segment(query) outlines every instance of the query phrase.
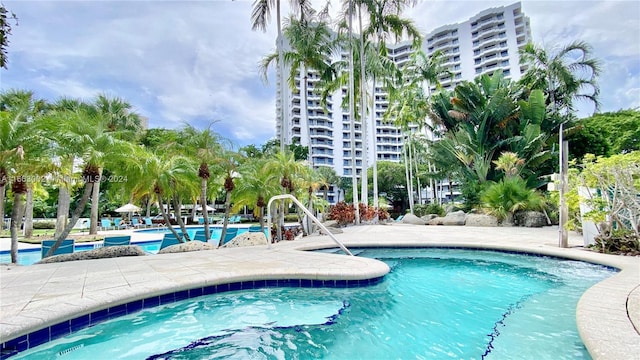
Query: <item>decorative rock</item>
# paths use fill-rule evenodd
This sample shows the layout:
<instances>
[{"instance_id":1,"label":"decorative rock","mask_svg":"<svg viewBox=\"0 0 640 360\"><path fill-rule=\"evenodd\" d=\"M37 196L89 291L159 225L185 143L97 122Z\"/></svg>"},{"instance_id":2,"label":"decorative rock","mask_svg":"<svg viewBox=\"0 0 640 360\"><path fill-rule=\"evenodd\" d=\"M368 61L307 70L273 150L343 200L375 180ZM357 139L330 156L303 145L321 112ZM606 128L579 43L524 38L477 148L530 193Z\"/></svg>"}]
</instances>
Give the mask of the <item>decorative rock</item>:
<instances>
[{"instance_id":1,"label":"decorative rock","mask_svg":"<svg viewBox=\"0 0 640 360\"><path fill-rule=\"evenodd\" d=\"M333 234L338 234L343 233L343 230L337 227L329 227L325 225L329 231ZM324 235L326 235L326 233L321 229L320 228L320 233Z\"/></svg>"},{"instance_id":2,"label":"decorative rock","mask_svg":"<svg viewBox=\"0 0 640 360\"><path fill-rule=\"evenodd\" d=\"M467 214L465 221L465 226L493 227L498 226L498 219L494 216L490 215L478 214Z\"/></svg>"},{"instance_id":3,"label":"decorative rock","mask_svg":"<svg viewBox=\"0 0 640 360\"><path fill-rule=\"evenodd\" d=\"M157 253L159 254L176 253L197 251L206 250L212 250L216 248L214 244L207 243L200 241L191 241L187 242L174 245L162 249Z\"/></svg>"},{"instance_id":4,"label":"decorative rock","mask_svg":"<svg viewBox=\"0 0 640 360\"><path fill-rule=\"evenodd\" d=\"M55 263L60 262L106 258L129 256L145 256L146 254L142 248L136 245L125 245L121 246L115 246L103 247L91 250L53 256L43 259L35 264Z\"/></svg>"},{"instance_id":5,"label":"decorative rock","mask_svg":"<svg viewBox=\"0 0 640 360\"><path fill-rule=\"evenodd\" d=\"M222 246L222 247L226 248L243 247L247 246L266 245L268 244L265 234L260 232L246 232L239 235L234 238L229 242Z\"/></svg>"},{"instance_id":6,"label":"decorative rock","mask_svg":"<svg viewBox=\"0 0 640 360\"><path fill-rule=\"evenodd\" d=\"M444 217L438 217L440 216L433 218L426 223L429 225L443 225L443 223Z\"/></svg>"},{"instance_id":7,"label":"decorative rock","mask_svg":"<svg viewBox=\"0 0 640 360\"><path fill-rule=\"evenodd\" d=\"M449 213L442 219L442 225L463 225L465 224L465 220L467 215L463 211L459 210L461 211L457 211Z\"/></svg>"},{"instance_id":8,"label":"decorative rock","mask_svg":"<svg viewBox=\"0 0 640 360\"><path fill-rule=\"evenodd\" d=\"M400 223L406 224L419 225L426 225L426 221L414 215L409 213L410 214L406 214L401 220Z\"/></svg>"},{"instance_id":9,"label":"decorative rock","mask_svg":"<svg viewBox=\"0 0 640 360\"><path fill-rule=\"evenodd\" d=\"M328 228L336 228L340 226L336 220L328 220L324 222L323 221L323 225Z\"/></svg>"},{"instance_id":10,"label":"decorative rock","mask_svg":"<svg viewBox=\"0 0 640 360\"><path fill-rule=\"evenodd\" d=\"M514 217L514 221L518 226L531 227L542 227L548 225L546 216L542 212L532 211L523 211L521 212L517 212Z\"/></svg>"},{"instance_id":11,"label":"decorative rock","mask_svg":"<svg viewBox=\"0 0 640 360\"><path fill-rule=\"evenodd\" d=\"M438 215L436 214L429 214L421 217L421 219L422 219L428 223L431 220L438 217Z\"/></svg>"}]
</instances>

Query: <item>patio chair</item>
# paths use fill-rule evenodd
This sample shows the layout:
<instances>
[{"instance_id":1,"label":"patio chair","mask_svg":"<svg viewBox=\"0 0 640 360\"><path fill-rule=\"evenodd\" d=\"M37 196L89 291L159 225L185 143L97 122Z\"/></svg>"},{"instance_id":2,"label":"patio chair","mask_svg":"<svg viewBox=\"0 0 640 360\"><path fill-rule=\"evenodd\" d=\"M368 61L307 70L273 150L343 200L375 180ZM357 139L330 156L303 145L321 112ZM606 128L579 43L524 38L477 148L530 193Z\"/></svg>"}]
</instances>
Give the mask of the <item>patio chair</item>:
<instances>
[{"instance_id":1,"label":"patio chair","mask_svg":"<svg viewBox=\"0 0 640 360\"><path fill-rule=\"evenodd\" d=\"M135 228L140 228L141 225L142 227L142 222L141 224L138 218L134 218L130 221L132 221L132 226Z\"/></svg>"},{"instance_id":2,"label":"patio chair","mask_svg":"<svg viewBox=\"0 0 640 360\"><path fill-rule=\"evenodd\" d=\"M207 242L207 240L205 236L205 231L203 230L197 230L194 235L193 240L196 241Z\"/></svg>"},{"instance_id":3,"label":"patio chair","mask_svg":"<svg viewBox=\"0 0 640 360\"><path fill-rule=\"evenodd\" d=\"M230 241L237 236L237 233L238 229L236 228L227 228L224 240L222 241L222 245L223 245Z\"/></svg>"},{"instance_id":4,"label":"patio chair","mask_svg":"<svg viewBox=\"0 0 640 360\"><path fill-rule=\"evenodd\" d=\"M181 242L173 233L165 233L164 236L160 246L160 250L161 250L166 247L178 244L182 243ZM182 237L182 233L178 233L179 236Z\"/></svg>"},{"instance_id":5,"label":"patio chair","mask_svg":"<svg viewBox=\"0 0 640 360\"><path fill-rule=\"evenodd\" d=\"M103 247L111 246L115 246L130 245L131 236L116 236L112 237L105 237L103 244Z\"/></svg>"},{"instance_id":6,"label":"patio chair","mask_svg":"<svg viewBox=\"0 0 640 360\"><path fill-rule=\"evenodd\" d=\"M62 241L61 245L56 250L52 255L70 254L74 252L74 243L75 243L73 239L67 239ZM55 240L43 240L41 246L41 257L44 258L47 253L52 247L55 243Z\"/></svg>"},{"instance_id":7,"label":"patio chair","mask_svg":"<svg viewBox=\"0 0 640 360\"><path fill-rule=\"evenodd\" d=\"M200 225L204 225L205 223L205 218L203 217L199 217L198 220L198 224Z\"/></svg>"},{"instance_id":8,"label":"patio chair","mask_svg":"<svg viewBox=\"0 0 640 360\"><path fill-rule=\"evenodd\" d=\"M144 223L145 227L155 227L156 224L153 224L152 219L149 217L145 217L144 219Z\"/></svg>"},{"instance_id":9,"label":"patio chair","mask_svg":"<svg viewBox=\"0 0 640 360\"><path fill-rule=\"evenodd\" d=\"M241 223L241 216L239 215L235 215L230 217L228 222L231 224Z\"/></svg>"},{"instance_id":10,"label":"patio chair","mask_svg":"<svg viewBox=\"0 0 640 360\"><path fill-rule=\"evenodd\" d=\"M101 228L103 231L106 230L115 229L115 228L110 219L101 219Z\"/></svg>"}]
</instances>

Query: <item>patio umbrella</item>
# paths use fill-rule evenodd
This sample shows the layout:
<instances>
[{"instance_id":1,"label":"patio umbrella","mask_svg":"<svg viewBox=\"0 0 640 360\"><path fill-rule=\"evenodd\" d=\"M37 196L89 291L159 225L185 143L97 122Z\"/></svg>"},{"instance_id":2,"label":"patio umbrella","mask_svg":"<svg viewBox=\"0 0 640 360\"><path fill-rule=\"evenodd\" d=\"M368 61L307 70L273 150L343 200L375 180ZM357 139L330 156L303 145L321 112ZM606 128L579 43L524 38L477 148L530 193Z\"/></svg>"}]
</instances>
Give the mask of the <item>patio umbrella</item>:
<instances>
[{"instance_id":1,"label":"patio umbrella","mask_svg":"<svg viewBox=\"0 0 640 360\"><path fill-rule=\"evenodd\" d=\"M138 212L142 209L130 203L128 203L116 209L115 211L121 213L134 212Z\"/></svg>"},{"instance_id":2,"label":"patio umbrella","mask_svg":"<svg viewBox=\"0 0 640 360\"><path fill-rule=\"evenodd\" d=\"M135 212L140 212L141 210L141 208L137 206L130 203L128 203L116 209L115 211L121 213L129 213L129 219L133 218L132 217L132 213Z\"/></svg>"},{"instance_id":3,"label":"patio umbrella","mask_svg":"<svg viewBox=\"0 0 640 360\"><path fill-rule=\"evenodd\" d=\"M207 205L206 206L206 211L215 211L215 209ZM198 211L203 211L202 206L199 206L195 209Z\"/></svg>"}]
</instances>

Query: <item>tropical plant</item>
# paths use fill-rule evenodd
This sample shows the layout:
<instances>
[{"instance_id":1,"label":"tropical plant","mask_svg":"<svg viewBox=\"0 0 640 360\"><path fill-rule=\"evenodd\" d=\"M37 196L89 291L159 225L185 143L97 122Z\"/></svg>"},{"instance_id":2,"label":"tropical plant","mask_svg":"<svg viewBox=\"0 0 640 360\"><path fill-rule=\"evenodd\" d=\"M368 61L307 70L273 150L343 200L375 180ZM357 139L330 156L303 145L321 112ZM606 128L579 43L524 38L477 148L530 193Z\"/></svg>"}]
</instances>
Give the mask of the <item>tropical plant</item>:
<instances>
[{"instance_id":1,"label":"tropical plant","mask_svg":"<svg viewBox=\"0 0 640 360\"><path fill-rule=\"evenodd\" d=\"M311 127L309 123L307 105L308 71L316 71L323 74L332 71L331 65L331 58L336 50L336 43L332 38L329 26L319 18L314 16L303 20L287 19L284 34L290 49L283 53L283 60L290 70L288 81L290 88L295 91L299 85L302 98L302 103L301 113L303 114L302 123L306 125L307 138L306 142L311 150ZM263 75L266 79L268 66L278 59L279 54L275 53L265 57L261 64ZM308 163L313 166L312 151L308 151Z\"/></svg>"},{"instance_id":2,"label":"tropical plant","mask_svg":"<svg viewBox=\"0 0 640 360\"><path fill-rule=\"evenodd\" d=\"M338 221L336 222L341 226L345 226L353 223L355 219L355 213L353 205L349 205L344 202L340 202L332 206L327 219Z\"/></svg>"},{"instance_id":3,"label":"tropical plant","mask_svg":"<svg viewBox=\"0 0 640 360\"><path fill-rule=\"evenodd\" d=\"M10 20L14 20L17 26L17 17L14 13L7 10L4 4L0 4L0 67L7 69L8 58L7 53L7 47L9 43L8 36L11 35L12 28L11 25Z\"/></svg>"},{"instance_id":4,"label":"tropical plant","mask_svg":"<svg viewBox=\"0 0 640 360\"><path fill-rule=\"evenodd\" d=\"M266 159L262 158L253 158L242 164L239 169L240 176L237 178L235 190L233 197L233 206L232 211L236 211L245 206L253 208L254 214L259 220L261 229L264 230L264 211L268 200L273 196L278 194L279 187L277 182L273 180L269 173L265 168Z\"/></svg>"},{"instance_id":5,"label":"tropical plant","mask_svg":"<svg viewBox=\"0 0 640 360\"><path fill-rule=\"evenodd\" d=\"M225 212L220 240L218 244L218 247L222 245L226 235L228 226L231 207L232 192L235 190L235 183L234 179L239 176L238 167L241 162L240 154L234 152L229 149L224 149L219 152L218 156L215 160L215 165L222 175L221 179L224 179L224 183L223 187L225 192Z\"/></svg>"},{"instance_id":6,"label":"tropical plant","mask_svg":"<svg viewBox=\"0 0 640 360\"><path fill-rule=\"evenodd\" d=\"M482 204L488 213L494 215L505 224L513 224L513 219L515 212L526 210L542 210L544 203L542 196L533 190L529 189L525 181L519 177L506 177L498 182L491 182L481 195Z\"/></svg>"}]
</instances>

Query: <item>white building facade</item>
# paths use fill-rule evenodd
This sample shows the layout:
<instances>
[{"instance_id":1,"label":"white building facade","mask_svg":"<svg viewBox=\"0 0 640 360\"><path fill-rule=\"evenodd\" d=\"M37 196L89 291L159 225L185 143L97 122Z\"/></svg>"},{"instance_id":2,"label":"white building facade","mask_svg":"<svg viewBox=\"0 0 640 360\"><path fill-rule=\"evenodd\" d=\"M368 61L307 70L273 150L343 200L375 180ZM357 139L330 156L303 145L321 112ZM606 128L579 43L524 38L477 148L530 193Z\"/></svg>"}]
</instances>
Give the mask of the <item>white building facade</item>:
<instances>
[{"instance_id":1,"label":"white building facade","mask_svg":"<svg viewBox=\"0 0 640 360\"><path fill-rule=\"evenodd\" d=\"M507 77L518 81L526 69L521 65L518 50L531 41L530 21L522 12L520 2L511 5L484 10L466 21L437 28L424 37L422 51L429 56L439 50L446 58L444 66L453 74L453 78L443 77L440 81L444 88L451 90L461 81L472 80L481 74L492 74L500 68ZM300 92L300 75L296 79L296 91L286 86L284 101L287 120L285 136L290 142L308 146L313 167L327 166L333 168L339 177L352 177L351 138L349 111L340 106L348 91L347 86L333 93L327 99L326 112L320 101L321 97L314 89L320 77L313 71L307 71L307 100L305 104ZM375 101L373 111L375 125L370 121L371 114L367 114L367 164L370 168L374 160L372 150L375 146L378 161L401 162L404 135L395 125L383 122L383 116L389 105L386 93L379 82L375 90ZM408 42L388 46L388 56L400 66L408 60L413 50ZM363 131L361 122L355 124L356 171L359 178L363 170ZM281 132L280 102L276 99L277 129L278 138ZM334 186L329 196L330 204L342 199ZM305 122L304 113L308 113L308 127ZM433 191L425 189L428 197ZM278 90L281 79L278 73ZM289 74L289 69L285 68L285 74ZM348 55L341 53L343 58Z\"/></svg>"}]
</instances>

